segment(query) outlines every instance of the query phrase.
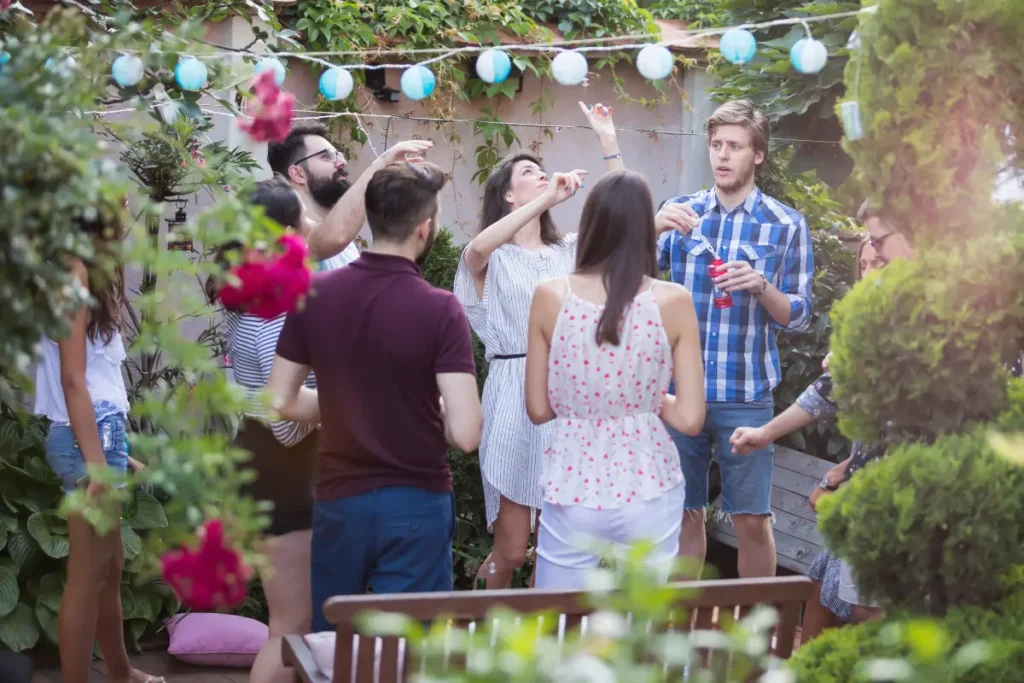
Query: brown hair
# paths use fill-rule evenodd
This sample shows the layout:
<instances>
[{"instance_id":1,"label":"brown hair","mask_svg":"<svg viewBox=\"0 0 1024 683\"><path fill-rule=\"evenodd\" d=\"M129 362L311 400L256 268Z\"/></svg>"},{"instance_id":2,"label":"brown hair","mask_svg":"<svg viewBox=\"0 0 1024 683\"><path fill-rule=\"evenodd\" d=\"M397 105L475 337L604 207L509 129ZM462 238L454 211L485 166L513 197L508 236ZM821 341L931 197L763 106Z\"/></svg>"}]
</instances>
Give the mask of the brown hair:
<instances>
[{"instance_id":1,"label":"brown hair","mask_svg":"<svg viewBox=\"0 0 1024 683\"><path fill-rule=\"evenodd\" d=\"M481 232L511 213L511 208L505 197L510 188L515 165L521 161L531 161L543 170L543 167L537 157L527 152L519 152L508 156L495 167L485 183L484 189L483 206L479 231ZM555 225L549 211L544 211L540 217L540 236L543 243L548 246L561 243L562 238Z\"/></svg>"},{"instance_id":2,"label":"brown hair","mask_svg":"<svg viewBox=\"0 0 1024 683\"><path fill-rule=\"evenodd\" d=\"M122 309L125 299L125 289L123 267L119 251L123 235L123 225L112 209L106 216L103 211L93 218L78 217L73 220L77 228L92 238L94 253L91 258L83 259L86 267L89 291L96 304L90 312L86 335L93 341L100 339L105 344L109 343L115 334L119 332L123 321Z\"/></svg>"},{"instance_id":3,"label":"brown hair","mask_svg":"<svg viewBox=\"0 0 1024 683\"><path fill-rule=\"evenodd\" d=\"M392 164L375 172L368 184L365 193L365 204L367 219L374 239L392 242L404 242L421 222L437 215L439 205L437 196L448 179L441 168L431 162L410 163L404 162Z\"/></svg>"},{"instance_id":4,"label":"brown hair","mask_svg":"<svg viewBox=\"0 0 1024 683\"><path fill-rule=\"evenodd\" d=\"M864 248L870 243L870 239L865 238L859 243L856 255L855 278L855 282L861 280L864 274L862 264L861 264Z\"/></svg>"},{"instance_id":5,"label":"brown hair","mask_svg":"<svg viewBox=\"0 0 1024 683\"><path fill-rule=\"evenodd\" d=\"M596 339L598 344L607 342L617 346L620 342L620 326L626 307L639 292L645 276L657 278L659 273L656 252L655 218L652 195L644 178L637 173L625 170L608 173L597 183L585 202L580 224L576 264L576 271L599 273L607 295L605 307L598 325Z\"/></svg>"},{"instance_id":6,"label":"brown hair","mask_svg":"<svg viewBox=\"0 0 1024 683\"><path fill-rule=\"evenodd\" d=\"M744 99L728 101L718 107L705 122L705 130L709 143L719 126L738 125L747 130L751 137L754 149L761 152L767 157L769 146L770 131L768 118L765 114L755 107L751 101Z\"/></svg>"}]
</instances>

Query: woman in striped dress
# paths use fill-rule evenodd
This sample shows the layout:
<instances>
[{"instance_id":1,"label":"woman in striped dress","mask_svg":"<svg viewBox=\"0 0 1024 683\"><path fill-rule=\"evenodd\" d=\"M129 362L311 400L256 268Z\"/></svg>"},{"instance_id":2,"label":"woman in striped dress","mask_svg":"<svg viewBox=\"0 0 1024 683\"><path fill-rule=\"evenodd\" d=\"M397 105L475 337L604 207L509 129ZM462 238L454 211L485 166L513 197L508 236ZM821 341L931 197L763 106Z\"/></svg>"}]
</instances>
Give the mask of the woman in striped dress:
<instances>
[{"instance_id":1,"label":"woman in striped dress","mask_svg":"<svg viewBox=\"0 0 1024 683\"><path fill-rule=\"evenodd\" d=\"M524 564L534 517L542 502L542 455L549 438L550 426L533 426L525 411L525 359L528 317L535 286L542 280L568 275L574 270L576 255L576 234L559 235L548 210L576 194L587 173L581 170L548 176L534 155L522 151L505 159L494 170L486 182L480 231L465 249L456 276L454 292L463 305L472 328L484 344L490 368L483 394L484 425L480 453L480 466L484 489L487 527L494 533L494 547L479 569L478 578L484 578L488 589L508 587L516 569ZM591 109L580 103L604 150L609 168L621 167L610 109L599 104Z\"/></svg>"}]
</instances>

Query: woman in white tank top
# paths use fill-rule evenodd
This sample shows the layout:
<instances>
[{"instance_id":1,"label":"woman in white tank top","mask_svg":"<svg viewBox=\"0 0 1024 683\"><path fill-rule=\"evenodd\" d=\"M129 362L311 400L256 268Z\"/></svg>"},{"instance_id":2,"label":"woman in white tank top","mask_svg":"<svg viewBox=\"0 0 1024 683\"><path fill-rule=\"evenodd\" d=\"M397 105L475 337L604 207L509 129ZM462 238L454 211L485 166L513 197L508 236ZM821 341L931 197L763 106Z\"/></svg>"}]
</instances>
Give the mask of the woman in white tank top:
<instances>
[{"instance_id":1,"label":"woman in white tank top","mask_svg":"<svg viewBox=\"0 0 1024 683\"><path fill-rule=\"evenodd\" d=\"M587 572L599 566L600 556L580 543L586 536L621 548L644 538L654 544L648 560L666 579L678 549L684 490L679 455L661 419L687 434L697 434L703 425L705 409L703 366L697 320L691 295L683 286L658 280L653 203L647 184L639 174L621 170L603 177L588 197L581 220L575 274L538 285L531 309L526 367L526 409L534 424L553 423L552 436L544 455L543 505L538 536L536 587L583 589ZM678 396L667 395L670 380L674 379Z\"/></svg>"},{"instance_id":2,"label":"woman in white tank top","mask_svg":"<svg viewBox=\"0 0 1024 683\"><path fill-rule=\"evenodd\" d=\"M40 362L37 369L35 412L50 419L46 443L46 458L68 494L82 487L90 497L102 496L106 486L99 480L90 480L89 470L108 468L123 476L130 464L140 466L128 457L126 434L128 399L120 368L126 355L119 331L124 293L121 269L111 278L99 279L93 265L74 259L68 261L72 276L89 291L98 304L92 308L82 307L73 315L70 335L58 341L43 338ZM125 647L120 596L123 550L119 529L100 536L84 518L71 514L68 519L70 550L67 565L67 580L60 604L58 626L62 677L66 683L86 683L90 677L94 642L98 640L112 683L157 683L163 680L131 668ZM112 252L111 246L121 238L120 228L115 222L78 220L79 229L93 237L98 253Z\"/></svg>"}]
</instances>

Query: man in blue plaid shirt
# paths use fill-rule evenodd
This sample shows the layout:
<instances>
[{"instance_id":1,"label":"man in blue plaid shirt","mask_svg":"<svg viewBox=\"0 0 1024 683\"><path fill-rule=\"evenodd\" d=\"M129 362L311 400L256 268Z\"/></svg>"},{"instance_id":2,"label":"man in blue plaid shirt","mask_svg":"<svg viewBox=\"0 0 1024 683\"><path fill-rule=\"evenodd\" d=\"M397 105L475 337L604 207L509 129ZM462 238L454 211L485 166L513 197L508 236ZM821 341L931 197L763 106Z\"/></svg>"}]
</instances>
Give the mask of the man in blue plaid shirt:
<instances>
[{"instance_id":1,"label":"man in blue plaid shirt","mask_svg":"<svg viewBox=\"0 0 1024 683\"><path fill-rule=\"evenodd\" d=\"M772 391L781 379L775 332L782 329L797 331L807 328L812 311L811 288L814 270L811 237L802 214L763 193L755 186L755 172L768 153L769 128L767 118L747 100L723 103L706 122L710 159L716 182L714 188L668 201L657 214L660 267L691 291L701 331L705 368L707 414L703 433L693 438L670 429L681 456L685 485L685 509L680 540L680 554L703 562L706 550L704 509L708 506L708 475L714 449L719 462L723 488L721 512L732 518L738 540L740 577L774 576L776 564L771 512L772 446L743 455L733 454L728 440L737 427L761 427L773 418ZM713 285L732 296L732 307L720 309L713 306ZM709 269L716 255L725 262L713 282Z\"/></svg>"}]
</instances>

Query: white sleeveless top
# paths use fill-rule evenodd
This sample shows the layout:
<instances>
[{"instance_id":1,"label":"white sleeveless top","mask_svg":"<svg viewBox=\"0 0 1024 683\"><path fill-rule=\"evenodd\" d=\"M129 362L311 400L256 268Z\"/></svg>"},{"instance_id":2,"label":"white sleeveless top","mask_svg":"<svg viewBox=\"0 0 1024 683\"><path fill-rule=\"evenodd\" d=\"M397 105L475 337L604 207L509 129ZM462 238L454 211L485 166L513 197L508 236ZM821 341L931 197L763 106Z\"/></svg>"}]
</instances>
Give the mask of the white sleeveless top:
<instances>
[{"instance_id":1,"label":"white sleeveless top","mask_svg":"<svg viewBox=\"0 0 1024 683\"><path fill-rule=\"evenodd\" d=\"M117 412L128 414L129 403L122 373L122 365L127 355L120 333L115 333L107 344L102 344L102 335L95 340L86 338L86 385L94 407L103 405L108 415ZM58 343L44 336L41 341L41 353L36 373L35 392L35 413L49 418L53 423L66 425L70 423L61 381L61 370ZM107 415L96 414L97 421Z\"/></svg>"}]
</instances>

